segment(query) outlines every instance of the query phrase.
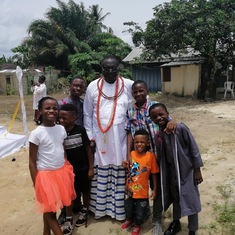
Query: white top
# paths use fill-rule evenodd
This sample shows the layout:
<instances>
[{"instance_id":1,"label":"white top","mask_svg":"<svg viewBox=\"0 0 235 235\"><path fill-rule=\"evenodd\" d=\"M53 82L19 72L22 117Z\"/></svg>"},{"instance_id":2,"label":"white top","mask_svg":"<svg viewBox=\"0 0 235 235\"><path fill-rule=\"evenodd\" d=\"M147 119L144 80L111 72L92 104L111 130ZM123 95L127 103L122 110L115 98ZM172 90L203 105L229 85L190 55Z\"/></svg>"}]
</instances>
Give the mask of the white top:
<instances>
[{"instance_id":1,"label":"white top","mask_svg":"<svg viewBox=\"0 0 235 235\"><path fill-rule=\"evenodd\" d=\"M47 88L45 84L43 83L41 84L39 85L41 86L36 85L32 87L33 95L33 108L34 110L38 110L38 104L39 100L46 96L47 96Z\"/></svg>"},{"instance_id":2,"label":"white top","mask_svg":"<svg viewBox=\"0 0 235 235\"><path fill-rule=\"evenodd\" d=\"M98 94L97 83L98 79L91 82L87 88L85 97L84 102L84 126L86 129L89 138L95 140L97 148L95 154L94 164L99 166L103 166L111 164L117 165L121 165L122 161L126 159L126 152L127 144L126 140L127 134L125 130L125 121L127 108L128 108L132 101L131 88L133 81L128 79L123 78L124 82L124 90L122 94L118 97L115 118L112 126L106 134L103 134L100 130L98 126L96 111L97 102L98 98ZM106 99L101 96L100 105L100 119L103 129L107 126L111 118L113 107L114 101ZM105 95L109 96L113 96L115 93L116 83L110 84L105 81L104 82L102 90ZM122 84L120 80L118 90L120 90Z\"/></svg>"},{"instance_id":3,"label":"white top","mask_svg":"<svg viewBox=\"0 0 235 235\"><path fill-rule=\"evenodd\" d=\"M64 140L67 136L67 134L63 126L60 125L56 125L52 127L39 126L31 132L30 136L29 137L29 142L30 142L38 146L37 167L38 170L53 170L61 168L64 164L64 145L63 147Z\"/></svg>"}]
</instances>

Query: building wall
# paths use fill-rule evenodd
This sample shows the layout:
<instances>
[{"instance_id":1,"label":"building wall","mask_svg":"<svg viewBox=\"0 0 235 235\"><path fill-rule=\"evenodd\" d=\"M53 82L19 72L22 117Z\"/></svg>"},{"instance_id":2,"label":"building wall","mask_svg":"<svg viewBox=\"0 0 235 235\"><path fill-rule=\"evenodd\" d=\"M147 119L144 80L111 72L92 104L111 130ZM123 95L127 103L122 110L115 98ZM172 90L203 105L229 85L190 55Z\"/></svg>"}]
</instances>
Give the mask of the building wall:
<instances>
[{"instance_id":1,"label":"building wall","mask_svg":"<svg viewBox=\"0 0 235 235\"><path fill-rule=\"evenodd\" d=\"M171 67L171 81L164 82L164 79L162 75L162 91L168 93L174 94L182 96L191 96L197 98L200 86L201 76L201 65L199 64L192 64L188 65L184 65L173 67Z\"/></svg>"},{"instance_id":2,"label":"building wall","mask_svg":"<svg viewBox=\"0 0 235 235\"><path fill-rule=\"evenodd\" d=\"M11 94L18 95L19 93L19 83L17 78L15 72L14 73L10 72L5 72L7 73L0 73L0 95L13 95ZM22 80L23 90L26 95L27 93L27 81L23 78Z\"/></svg>"},{"instance_id":3,"label":"building wall","mask_svg":"<svg viewBox=\"0 0 235 235\"><path fill-rule=\"evenodd\" d=\"M0 95L13 95L11 94L18 95L19 93L19 84L18 80L16 76L15 69L13 73L12 71L7 72L9 71L0 72ZM32 93L31 88L31 81L37 82L38 80L38 76L42 74L41 72L30 71L28 72L24 72L23 75L22 79L23 91L25 95L31 94ZM58 74L57 73L53 73L51 74L46 74L46 83L48 91L50 90L50 89L58 78ZM11 84L7 84L7 79L10 83ZM8 80L7 77L11 77Z\"/></svg>"},{"instance_id":4,"label":"building wall","mask_svg":"<svg viewBox=\"0 0 235 235\"><path fill-rule=\"evenodd\" d=\"M147 67L133 66L132 69L132 78L135 82L137 80L141 80L145 81L148 87L149 91L155 91L153 92L161 91L161 69L158 67L150 68L152 67Z\"/></svg>"}]
</instances>

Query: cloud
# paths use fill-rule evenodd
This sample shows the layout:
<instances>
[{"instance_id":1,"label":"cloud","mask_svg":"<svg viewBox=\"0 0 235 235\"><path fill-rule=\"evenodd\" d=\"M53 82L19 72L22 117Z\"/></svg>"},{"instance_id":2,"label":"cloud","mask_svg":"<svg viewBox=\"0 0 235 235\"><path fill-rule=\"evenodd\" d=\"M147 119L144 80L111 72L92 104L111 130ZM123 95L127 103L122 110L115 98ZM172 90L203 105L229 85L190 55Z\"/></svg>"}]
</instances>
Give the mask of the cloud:
<instances>
[{"instance_id":1,"label":"cloud","mask_svg":"<svg viewBox=\"0 0 235 235\"><path fill-rule=\"evenodd\" d=\"M27 31L28 27L33 20L45 18L45 14L51 6L58 7L58 6L55 0L43 0L39 1L27 0L0 0L1 9L0 20L0 58L2 54L8 57L12 55L11 49L20 45L24 38L28 36ZM115 35L121 38L132 46L131 35L121 32L128 28L122 24L124 22L133 21L140 24L143 29L145 28L145 22L153 17L153 7L163 2L169 1L171 0L149 0L145 1L141 0L121 0L117 1L103 0L73 0L78 4L84 2L86 9L92 5L98 4L103 14L110 12L111 14L105 19L104 24L113 29ZM68 2L66 0L61 1Z\"/></svg>"},{"instance_id":2,"label":"cloud","mask_svg":"<svg viewBox=\"0 0 235 235\"><path fill-rule=\"evenodd\" d=\"M22 2L16 2L13 0L4 0L2 5L0 17L0 56L4 55L7 57L12 56L11 49L20 45L26 36L28 36L27 30L29 25L33 20L43 18L45 11L42 12L41 10L37 11L34 6L35 2L33 1L27 1L27 4L24 4L26 7L23 7ZM15 4L12 3L15 2Z\"/></svg>"}]
</instances>

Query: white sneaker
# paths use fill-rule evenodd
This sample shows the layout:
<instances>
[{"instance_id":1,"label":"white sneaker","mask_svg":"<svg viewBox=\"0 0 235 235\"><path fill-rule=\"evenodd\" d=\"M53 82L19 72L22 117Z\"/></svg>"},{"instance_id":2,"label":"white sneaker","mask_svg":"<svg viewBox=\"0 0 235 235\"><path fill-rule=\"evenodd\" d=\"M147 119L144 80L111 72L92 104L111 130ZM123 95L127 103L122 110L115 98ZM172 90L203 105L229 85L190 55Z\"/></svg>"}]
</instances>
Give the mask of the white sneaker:
<instances>
[{"instance_id":1,"label":"white sneaker","mask_svg":"<svg viewBox=\"0 0 235 235\"><path fill-rule=\"evenodd\" d=\"M162 226L160 222L155 222L153 225L152 231L152 235L162 235L163 233Z\"/></svg>"}]
</instances>

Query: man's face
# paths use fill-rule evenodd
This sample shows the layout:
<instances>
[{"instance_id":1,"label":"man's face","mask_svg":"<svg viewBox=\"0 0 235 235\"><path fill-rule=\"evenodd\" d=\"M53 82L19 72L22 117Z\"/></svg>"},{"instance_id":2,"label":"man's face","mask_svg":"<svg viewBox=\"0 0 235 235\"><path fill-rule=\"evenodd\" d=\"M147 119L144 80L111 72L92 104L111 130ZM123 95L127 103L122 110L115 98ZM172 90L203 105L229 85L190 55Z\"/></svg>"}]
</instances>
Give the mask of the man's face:
<instances>
[{"instance_id":1,"label":"man's face","mask_svg":"<svg viewBox=\"0 0 235 235\"><path fill-rule=\"evenodd\" d=\"M43 78L39 76L38 81L41 85L44 81Z\"/></svg>"},{"instance_id":2,"label":"man's face","mask_svg":"<svg viewBox=\"0 0 235 235\"><path fill-rule=\"evenodd\" d=\"M72 97L79 97L84 93L85 89L85 83L82 79L76 78L71 82L70 89L70 93Z\"/></svg>"},{"instance_id":3,"label":"man's face","mask_svg":"<svg viewBox=\"0 0 235 235\"><path fill-rule=\"evenodd\" d=\"M106 81L106 82L110 83L114 83L116 81L118 73L119 72L118 69L119 64L118 61L113 58L108 58L104 60L102 64L102 73Z\"/></svg>"}]
</instances>

